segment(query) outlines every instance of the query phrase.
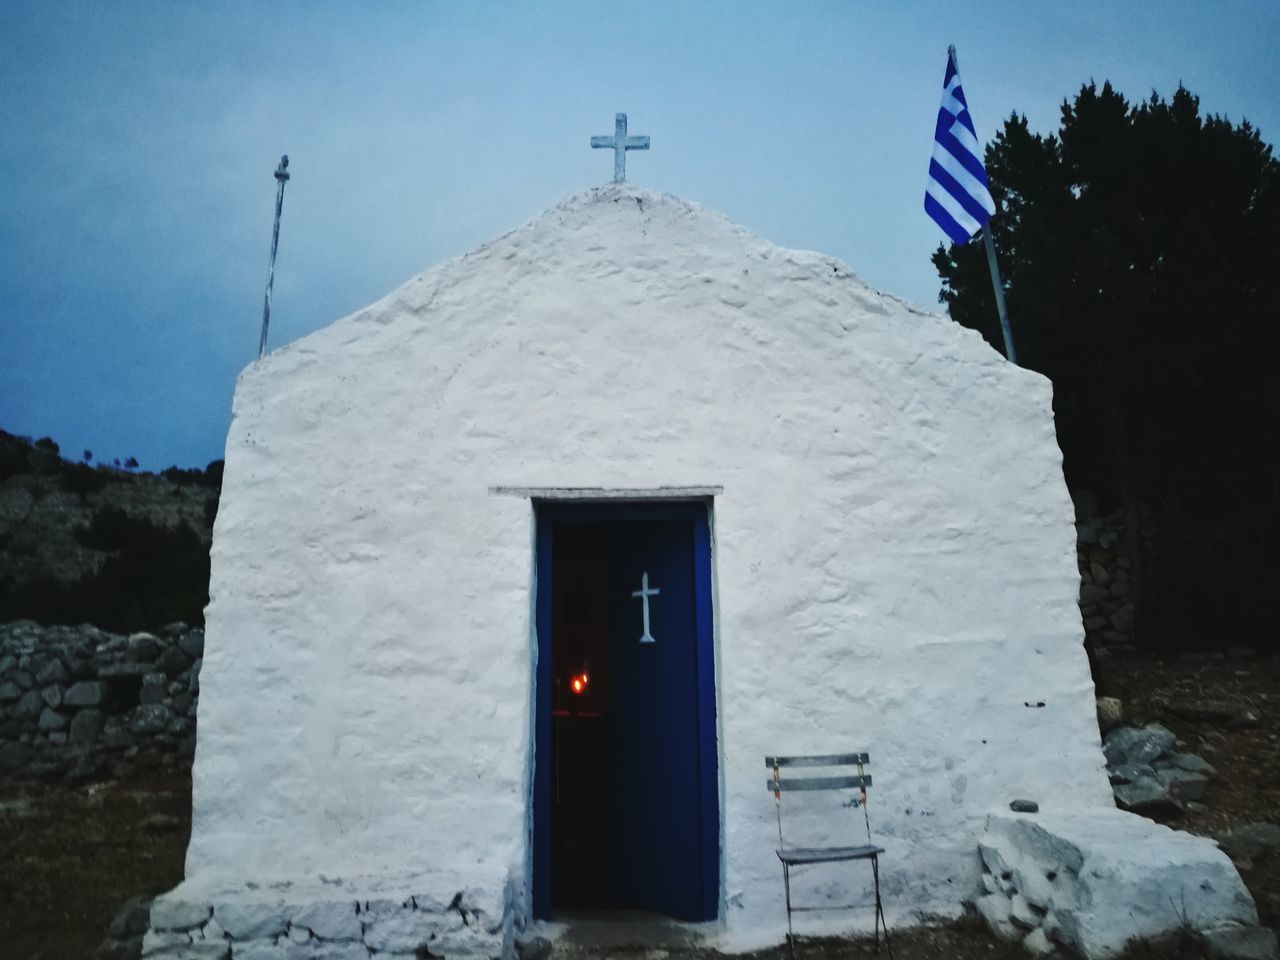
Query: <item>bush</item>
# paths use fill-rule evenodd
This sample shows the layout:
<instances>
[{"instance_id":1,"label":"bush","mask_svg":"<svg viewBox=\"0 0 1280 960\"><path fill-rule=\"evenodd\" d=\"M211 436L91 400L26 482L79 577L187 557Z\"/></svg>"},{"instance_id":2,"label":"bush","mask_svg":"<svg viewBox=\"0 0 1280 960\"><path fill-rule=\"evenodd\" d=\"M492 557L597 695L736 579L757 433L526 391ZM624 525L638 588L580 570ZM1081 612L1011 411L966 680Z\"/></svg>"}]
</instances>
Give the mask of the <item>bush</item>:
<instances>
[{"instance_id":1,"label":"bush","mask_svg":"<svg viewBox=\"0 0 1280 960\"><path fill-rule=\"evenodd\" d=\"M157 628L174 621L203 624L203 608L208 603L209 551L192 528L185 523L173 528L158 526L146 520L133 518L117 509L106 507L96 512L90 524L75 531L77 540L87 547L110 553L99 570L71 583L49 579L26 583L19 590L10 583L0 585L0 621L28 618L44 623L93 623L105 629L124 632Z\"/></svg>"},{"instance_id":2,"label":"bush","mask_svg":"<svg viewBox=\"0 0 1280 960\"><path fill-rule=\"evenodd\" d=\"M69 465L63 473L60 480L60 485L64 491L78 495L83 501L89 494L98 492L108 483L110 479L106 472L90 467L87 462Z\"/></svg>"}]
</instances>

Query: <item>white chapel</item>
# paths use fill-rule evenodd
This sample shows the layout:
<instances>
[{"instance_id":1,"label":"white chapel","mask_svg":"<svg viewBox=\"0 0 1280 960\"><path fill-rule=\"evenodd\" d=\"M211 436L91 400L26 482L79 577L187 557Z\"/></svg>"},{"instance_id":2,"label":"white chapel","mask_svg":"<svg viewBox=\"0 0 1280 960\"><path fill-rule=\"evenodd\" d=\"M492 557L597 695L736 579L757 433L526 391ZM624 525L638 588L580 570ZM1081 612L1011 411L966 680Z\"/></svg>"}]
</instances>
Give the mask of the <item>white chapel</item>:
<instances>
[{"instance_id":1,"label":"white chapel","mask_svg":"<svg viewBox=\"0 0 1280 960\"><path fill-rule=\"evenodd\" d=\"M779 248L699 205L618 182L574 196L473 252L427 270L377 302L250 365L237 384L216 530L194 773L194 816L184 884L156 904L155 927L179 932L190 916L235 938L235 958L276 956L295 929L319 956L392 955L501 955L526 924L575 911L642 910L697 925L727 950L780 942L787 931L773 797L766 789L765 755L867 752L873 779L867 809L890 919L954 911L981 886L977 842L987 812L1030 797L1044 808L1111 808L1079 611L1074 525L1045 377L1006 362L973 332L872 289L831 257ZM868 901L870 873L836 869L815 879L809 897ZM831 835L862 832L862 809L808 824ZM839 921L871 924L870 911Z\"/></svg>"}]
</instances>

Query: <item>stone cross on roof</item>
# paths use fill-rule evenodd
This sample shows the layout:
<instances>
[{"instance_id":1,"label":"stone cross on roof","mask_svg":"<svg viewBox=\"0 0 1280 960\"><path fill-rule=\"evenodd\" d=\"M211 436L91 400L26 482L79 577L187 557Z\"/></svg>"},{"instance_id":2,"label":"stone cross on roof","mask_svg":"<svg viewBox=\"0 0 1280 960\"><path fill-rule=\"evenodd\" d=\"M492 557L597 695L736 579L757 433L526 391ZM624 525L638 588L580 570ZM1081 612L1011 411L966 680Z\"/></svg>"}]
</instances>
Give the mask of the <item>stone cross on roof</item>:
<instances>
[{"instance_id":1,"label":"stone cross on roof","mask_svg":"<svg viewBox=\"0 0 1280 960\"><path fill-rule=\"evenodd\" d=\"M625 180L625 150L648 150L650 145L650 136L627 136L627 117L625 113L618 113L615 117L615 132L614 136L591 136L591 148L606 148L614 150L614 182L621 182Z\"/></svg>"}]
</instances>

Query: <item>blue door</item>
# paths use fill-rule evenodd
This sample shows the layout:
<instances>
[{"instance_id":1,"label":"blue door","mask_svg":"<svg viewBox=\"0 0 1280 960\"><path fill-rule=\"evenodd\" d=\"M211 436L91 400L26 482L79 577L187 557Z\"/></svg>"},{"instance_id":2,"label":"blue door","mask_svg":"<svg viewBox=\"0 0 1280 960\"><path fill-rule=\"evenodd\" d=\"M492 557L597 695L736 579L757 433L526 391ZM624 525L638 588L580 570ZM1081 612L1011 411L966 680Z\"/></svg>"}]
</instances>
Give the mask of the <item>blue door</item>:
<instances>
[{"instance_id":1,"label":"blue door","mask_svg":"<svg viewBox=\"0 0 1280 960\"><path fill-rule=\"evenodd\" d=\"M710 542L705 503L614 507L546 507L539 510L537 742L535 756L534 906L537 916L583 907L644 909L687 920L714 920L719 904L719 834L710 599Z\"/></svg>"}]
</instances>

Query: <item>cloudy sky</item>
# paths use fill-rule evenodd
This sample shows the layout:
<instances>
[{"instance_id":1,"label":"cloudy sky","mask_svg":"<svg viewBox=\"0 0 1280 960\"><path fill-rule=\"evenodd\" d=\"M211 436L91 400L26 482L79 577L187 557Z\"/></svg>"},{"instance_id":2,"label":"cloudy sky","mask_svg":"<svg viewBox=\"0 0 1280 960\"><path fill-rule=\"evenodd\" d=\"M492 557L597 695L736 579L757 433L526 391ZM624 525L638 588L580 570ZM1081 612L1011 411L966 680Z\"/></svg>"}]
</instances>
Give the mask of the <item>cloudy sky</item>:
<instances>
[{"instance_id":1,"label":"cloudy sky","mask_svg":"<svg viewBox=\"0 0 1280 960\"><path fill-rule=\"evenodd\" d=\"M928 257L942 236L920 208L947 44L957 44L964 87L982 140L1016 109L1044 133L1055 128L1061 101L1089 79L1109 79L1131 98L1171 93L1179 81L1201 97L1203 110L1251 120L1273 144L1280 128L1280 4L1086 0L1068 4L1013 2L552 2L96 2L0 0L0 427L19 434L52 435L69 455L90 448L99 460L137 456L145 468L202 464L221 456L236 374L256 357L278 156L291 158L272 315L272 345L293 340L376 299L424 268L494 237L567 195L610 179L611 156L588 148L590 134L611 133L614 112L627 111L633 133L652 135L652 151L629 156L630 180L709 205L775 242L836 255L874 286L935 310L938 284Z\"/></svg>"}]
</instances>

